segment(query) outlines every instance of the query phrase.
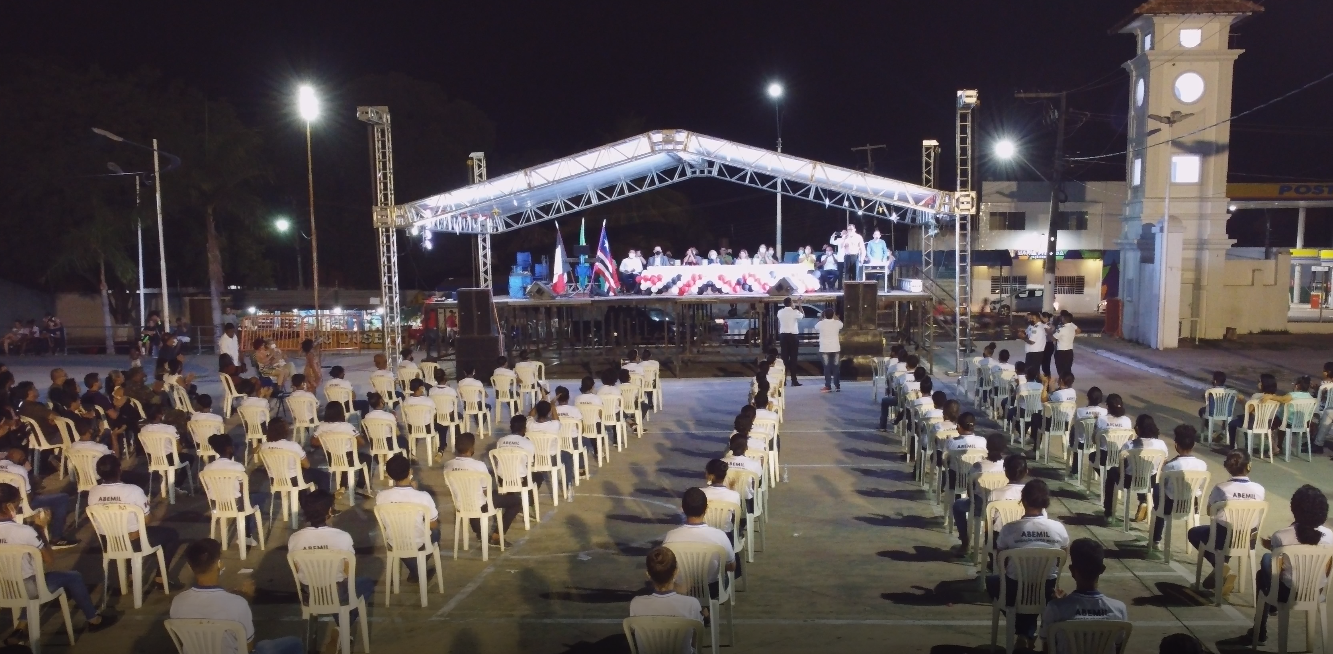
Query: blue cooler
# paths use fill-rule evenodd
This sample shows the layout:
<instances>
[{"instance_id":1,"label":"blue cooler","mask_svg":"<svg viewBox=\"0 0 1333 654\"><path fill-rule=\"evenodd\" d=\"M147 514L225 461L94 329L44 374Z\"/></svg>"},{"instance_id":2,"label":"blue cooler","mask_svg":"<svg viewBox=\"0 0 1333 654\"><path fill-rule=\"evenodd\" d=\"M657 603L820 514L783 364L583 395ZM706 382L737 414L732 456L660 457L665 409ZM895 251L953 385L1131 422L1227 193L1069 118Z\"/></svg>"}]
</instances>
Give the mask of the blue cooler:
<instances>
[{"instance_id":1,"label":"blue cooler","mask_svg":"<svg viewBox=\"0 0 1333 654\"><path fill-rule=\"evenodd\" d=\"M525 283L525 278L530 281L530 276L519 273L512 273L509 277L509 289L508 294L510 298L521 298L525 297L525 293L527 286Z\"/></svg>"}]
</instances>

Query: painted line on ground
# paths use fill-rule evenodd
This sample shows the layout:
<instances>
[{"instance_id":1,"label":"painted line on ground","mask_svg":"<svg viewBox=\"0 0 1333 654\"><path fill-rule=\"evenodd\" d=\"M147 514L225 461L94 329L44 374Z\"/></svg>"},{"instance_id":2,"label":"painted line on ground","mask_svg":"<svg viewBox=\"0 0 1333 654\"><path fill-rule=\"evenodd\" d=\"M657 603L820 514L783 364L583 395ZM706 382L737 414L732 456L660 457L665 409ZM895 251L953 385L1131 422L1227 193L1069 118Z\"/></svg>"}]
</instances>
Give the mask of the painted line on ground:
<instances>
[{"instance_id":1,"label":"painted line on ground","mask_svg":"<svg viewBox=\"0 0 1333 654\"><path fill-rule=\"evenodd\" d=\"M927 627L950 626L966 626L987 627L991 625L991 620L921 620L814 618L739 618L725 622L741 625L778 626L806 625L883 626L918 626ZM457 623L523 624L620 625L624 618L463 618L448 620ZM1231 621L1200 620L1174 621L1134 621L1135 627L1177 628L1182 625L1194 627L1213 626L1234 626Z\"/></svg>"}]
</instances>

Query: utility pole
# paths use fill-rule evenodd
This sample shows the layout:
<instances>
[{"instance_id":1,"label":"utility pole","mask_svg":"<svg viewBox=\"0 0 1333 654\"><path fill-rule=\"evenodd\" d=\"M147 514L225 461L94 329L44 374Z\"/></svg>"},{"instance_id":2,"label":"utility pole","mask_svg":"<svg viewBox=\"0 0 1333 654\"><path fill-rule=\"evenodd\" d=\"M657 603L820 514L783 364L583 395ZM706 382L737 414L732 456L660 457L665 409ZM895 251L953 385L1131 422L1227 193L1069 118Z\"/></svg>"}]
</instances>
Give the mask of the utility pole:
<instances>
[{"instance_id":1,"label":"utility pole","mask_svg":"<svg viewBox=\"0 0 1333 654\"><path fill-rule=\"evenodd\" d=\"M1065 165L1064 148L1065 130L1067 122L1067 93L1063 91L1043 93L1015 93L1015 98L1042 99L1053 99L1058 98L1059 106L1057 115L1056 140L1051 187L1052 187L1050 217L1047 240L1046 257L1044 263L1044 280L1043 311L1053 312L1054 306L1056 263L1059 211L1064 193L1062 186Z\"/></svg>"},{"instance_id":2,"label":"utility pole","mask_svg":"<svg viewBox=\"0 0 1333 654\"><path fill-rule=\"evenodd\" d=\"M867 165L865 169L867 173L874 173L873 154L872 156L873 150L880 149L885 149L887 145L874 145L866 144L868 145L850 148L854 151L865 151L867 159Z\"/></svg>"}]
</instances>

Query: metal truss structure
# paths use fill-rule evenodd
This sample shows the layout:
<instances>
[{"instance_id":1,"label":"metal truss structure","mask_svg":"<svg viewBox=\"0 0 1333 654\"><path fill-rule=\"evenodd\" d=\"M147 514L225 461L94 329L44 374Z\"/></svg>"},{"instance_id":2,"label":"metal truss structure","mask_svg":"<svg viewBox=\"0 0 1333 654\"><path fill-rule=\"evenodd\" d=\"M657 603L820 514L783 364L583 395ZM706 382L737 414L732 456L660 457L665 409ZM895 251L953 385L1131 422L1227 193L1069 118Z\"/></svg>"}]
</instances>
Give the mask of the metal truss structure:
<instances>
[{"instance_id":1,"label":"metal truss structure","mask_svg":"<svg viewBox=\"0 0 1333 654\"><path fill-rule=\"evenodd\" d=\"M398 228L418 228L453 234L492 234L510 231L691 178L711 177L882 218L920 224L940 214L952 212L953 194L857 171L682 130L657 130L500 177L475 181L470 186L395 207L392 220Z\"/></svg>"},{"instance_id":2,"label":"metal truss structure","mask_svg":"<svg viewBox=\"0 0 1333 654\"><path fill-rule=\"evenodd\" d=\"M384 332L384 353L390 363L390 370L397 370L401 348L401 308L399 290L397 236L392 211L394 205L393 186L393 159L390 118L387 106L362 106L357 108L358 119L369 124L374 164L376 202L373 211L373 219L378 237L378 249L381 284L381 304Z\"/></svg>"},{"instance_id":3,"label":"metal truss structure","mask_svg":"<svg viewBox=\"0 0 1333 654\"><path fill-rule=\"evenodd\" d=\"M477 234L478 288L493 288L492 265L491 234L488 230ZM472 177L471 181L475 185L485 182L488 176L485 156L483 152L474 152L469 155L469 165L471 169ZM489 225L489 220L485 224Z\"/></svg>"},{"instance_id":4,"label":"metal truss structure","mask_svg":"<svg viewBox=\"0 0 1333 654\"><path fill-rule=\"evenodd\" d=\"M976 194L973 188L973 173L974 162L973 141L974 111L980 104L977 90L961 90L957 95L956 148L956 171L957 185L955 197L955 270L956 274L955 295L955 372L963 372L963 362L973 349L973 341L971 317L972 287L972 231L976 217Z\"/></svg>"},{"instance_id":5,"label":"metal truss structure","mask_svg":"<svg viewBox=\"0 0 1333 654\"><path fill-rule=\"evenodd\" d=\"M938 270L935 263L934 236L938 230L934 219L922 226L922 276L927 279L930 287L929 292L938 297L939 287L936 280ZM928 188L934 188L936 163L940 149L938 140L922 140L922 185ZM933 320L927 318L923 332L923 344L928 353L934 350L936 325ZM933 371L933 357L929 368Z\"/></svg>"}]
</instances>

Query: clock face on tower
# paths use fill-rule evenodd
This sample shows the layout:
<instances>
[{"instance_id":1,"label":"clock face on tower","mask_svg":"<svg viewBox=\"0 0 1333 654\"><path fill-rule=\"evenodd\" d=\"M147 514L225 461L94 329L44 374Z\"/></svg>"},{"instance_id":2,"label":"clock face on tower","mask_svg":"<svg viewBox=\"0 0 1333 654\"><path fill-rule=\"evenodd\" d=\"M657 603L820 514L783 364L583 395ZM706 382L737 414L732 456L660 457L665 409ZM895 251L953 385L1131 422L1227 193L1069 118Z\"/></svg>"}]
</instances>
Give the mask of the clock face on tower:
<instances>
[{"instance_id":1,"label":"clock face on tower","mask_svg":"<svg viewBox=\"0 0 1333 654\"><path fill-rule=\"evenodd\" d=\"M1182 102L1187 104L1191 104L1198 101L1203 95L1205 86L1203 78L1199 74L1192 72L1185 72L1178 76L1173 85L1175 97Z\"/></svg>"},{"instance_id":2,"label":"clock face on tower","mask_svg":"<svg viewBox=\"0 0 1333 654\"><path fill-rule=\"evenodd\" d=\"M1136 83L1134 92L1135 104L1137 106L1142 106L1145 98L1145 79L1139 78Z\"/></svg>"}]
</instances>

